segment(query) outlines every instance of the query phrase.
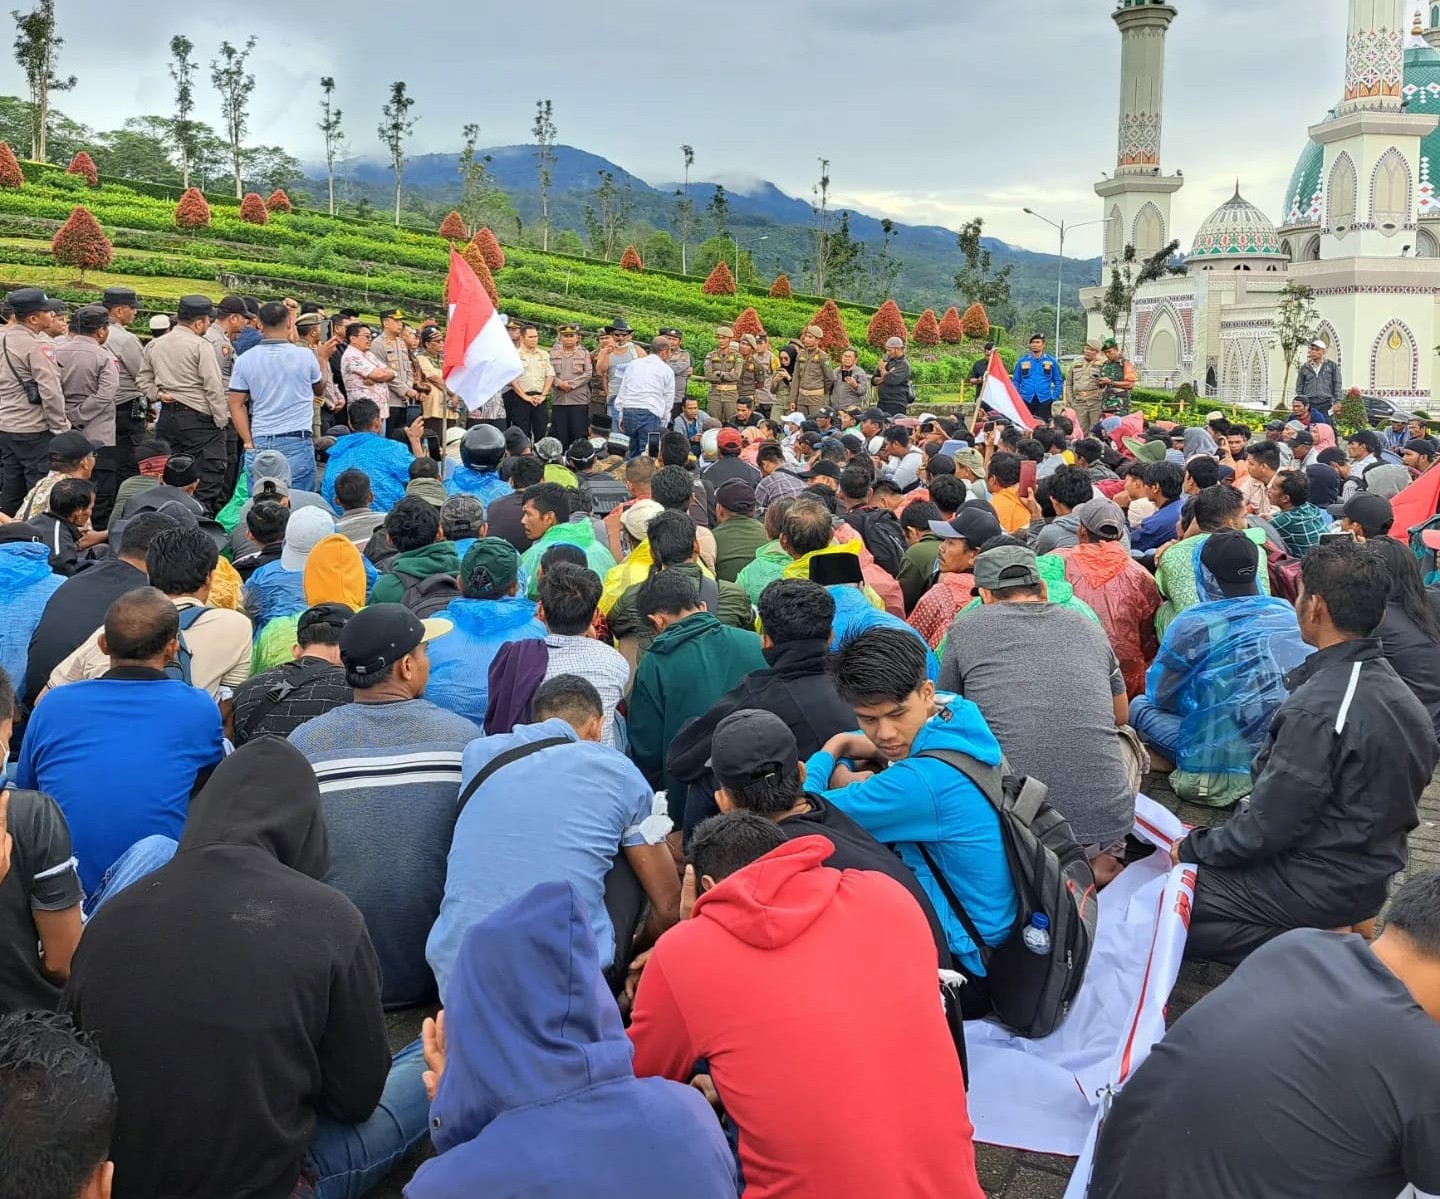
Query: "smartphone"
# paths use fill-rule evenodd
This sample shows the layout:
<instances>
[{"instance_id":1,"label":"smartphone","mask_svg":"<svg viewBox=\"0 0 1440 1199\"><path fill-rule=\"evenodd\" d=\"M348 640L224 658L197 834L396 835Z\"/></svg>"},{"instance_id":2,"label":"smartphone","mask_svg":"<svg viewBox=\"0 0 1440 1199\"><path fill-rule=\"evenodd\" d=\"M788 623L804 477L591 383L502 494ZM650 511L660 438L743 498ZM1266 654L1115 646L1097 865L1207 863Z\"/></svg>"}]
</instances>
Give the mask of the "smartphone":
<instances>
[{"instance_id":1,"label":"smartphone","mask_svg":"<svg viewBox=\"0 0 1440 1199\"><path fill-rule=\"evenodd\" d=\"M1019 498L1023 500L1034 493L1036 483L1037 463L1025 459L1021 464L1021 471L1017 494Z\"/></svg>"},{"instance_id":2,"label":"smartphone","mask_svg":"<svg viewBox=\"0 0 1440 1199\"><path fill-rule=\"evenodd\" d=\"M658 460L660 444L662 434L659 430L651 432L648 436L646 447L646 455L653 460Z\"/></svg>"},{"instance_id":3,"label":"smartphone","mask_svg":"<svg viewBox=\"0 0 1440 1199\"><path fill-rule=\"evenodd\" d=\"M1354 533L1349 531L1336 531L1321 534L1319 540L1320 544L1330 544L1340 542L1352 542L1356 539Z\"/></svg>"},{"instance_id":4,"label":"smartphone","mask_svg":"<svg viewBox=\"0 0 1440 1199\"><path fill-rule=\"evenodd\" d=\"M444 462L444 454L439 435L432 431L427 431L422 435L422 440L426 447L428 456L438 462Z\"/></svg>"},{"instance_id":5,"label":"smartphone","mask_svg":"<svg viewBox=\"0 0 1440 1199\"><path fill-rule=\"evenodd\" d=\"M333 322L328 318L321 321L321 342L327 341L331 338Z\"/></svg>"}]
</instances>

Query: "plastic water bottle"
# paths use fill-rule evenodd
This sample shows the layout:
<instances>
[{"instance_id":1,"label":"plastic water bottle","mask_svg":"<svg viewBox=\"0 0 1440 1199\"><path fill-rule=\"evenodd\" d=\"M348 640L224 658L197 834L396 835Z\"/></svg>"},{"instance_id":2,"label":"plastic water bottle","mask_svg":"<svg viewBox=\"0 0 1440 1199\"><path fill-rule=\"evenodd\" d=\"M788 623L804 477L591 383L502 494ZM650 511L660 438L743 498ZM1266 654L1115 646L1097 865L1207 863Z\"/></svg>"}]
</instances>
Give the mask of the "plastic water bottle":
<instances>
[{"instance_id":1,"label":"plastic water bottle","mask_svg":"<svg viewBox=\"0 0 1440 1199\"><path fill-rule=\"evenodd\" d=\"M1030 922L1023 931L1022 937L1025 945L1029 951L1038 955L1048 954L1051 949L1051 941L1048 918L1044 913L1037 912L1032 915Z\"/></svg>"}]
</instances>

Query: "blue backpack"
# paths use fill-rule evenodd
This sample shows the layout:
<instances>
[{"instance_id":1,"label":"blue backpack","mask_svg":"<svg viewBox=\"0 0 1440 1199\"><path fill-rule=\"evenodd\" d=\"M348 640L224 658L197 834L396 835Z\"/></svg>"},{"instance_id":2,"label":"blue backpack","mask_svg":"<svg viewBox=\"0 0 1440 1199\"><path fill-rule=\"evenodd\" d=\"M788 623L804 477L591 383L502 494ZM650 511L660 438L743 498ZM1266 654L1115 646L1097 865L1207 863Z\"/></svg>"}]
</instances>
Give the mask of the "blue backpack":
<instances>
[{"instance_id":1,"label":"blue backpack","mask_svg":"<svg viewBox=\"0 0 1440 1199\"><path fill-rule=\"evenodd\" d=\"M179 622L178 653L176 659L166 665L164 673L168 677L178 679L188 685L192 685L192 655L187 643L185 633L202 614L211 610L208 606L196 605L179 611Z\"/></svg>"}]
</instances>

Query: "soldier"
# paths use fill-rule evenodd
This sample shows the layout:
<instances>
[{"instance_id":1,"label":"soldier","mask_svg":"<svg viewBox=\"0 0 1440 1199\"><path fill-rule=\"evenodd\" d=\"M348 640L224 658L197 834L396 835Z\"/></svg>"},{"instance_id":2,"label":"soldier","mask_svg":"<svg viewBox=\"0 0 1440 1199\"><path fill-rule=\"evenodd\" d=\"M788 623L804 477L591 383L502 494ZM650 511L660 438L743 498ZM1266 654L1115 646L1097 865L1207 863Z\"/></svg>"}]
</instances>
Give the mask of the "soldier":
<instances>
[{"instance_id":1,"label":"soldier","mask_svg":"<svg viewBox=\"0 0 1440 1199\"><path fill-rule=\"evenodd\" d=\"M217 358L206 336L210 325L211 301L204 295L190 295L180 299L176 323L169 333L147 345L138 386L148 400L162 404L155 430L157 436L170 444L172 458L185 455L193 458L199 478L195 497L213 516L227 501L224 485L227 466L226 432L230 424L225 388Z\"/></svg>"},{"instance_id":2,"label":"soldier","mask_svg":"<svg viewBox=\"0 0 1440 1199\"><path fill-rule=\"evenodd\" d=\"M1110 337L1101 344L1104 357L1100 372L1106 388L1102 394L1102 409L1105 414L1122 414L1128 411L1130 394L1137 385L1137 377L1133 363L1123 357L1116 339Z\"/></svg>"},{"instance_id":3,"label":"soldier","mask_svg":"<svg viewBox=\"0 0 1440 1199\"><path fill-rule=\"evenodd\" d=\"M1062 381L1060 369L1054 358L1045 352L1045 336L1037 332L1030 340L1029 354L1019 359L1014 372L1013 381L1022 400L1039 421L1050 422L1054 400L1060 395Z\"/></svg>"},{"instance_id":4,"label":"soldier","mask_svg":"<svg viewBox=\"0 0 1440 1199\"><path fill-rule=\"evenodd\" d=\"M810 326L804 331L791 373L792 377L790 392L793 408L808 417L826 405L835 381L835 373L826 355L818 346L825 333L819 326Z\"/></svg>"},{"instance_id":5,"label":"soldier","mask_svg":"<svg viewBox=\"0 0 1440 1199\"><path fill-rule=\"evenodd\" d=\"M740 355L732 350L733 330L727 326L716 327L717 348L705 357L704 364L704 377L709 385L707 405L709 416L723 424L734 417L738 392L738 385L742 366Z\"/></svg>"},{"instance_id":6,"label":"soldier","mask_svg":"<svg viewBox=\"0 0 1440 1199\"><path fill-rule=\"evenodd\" d=\"M1087 437L1103 415L1103 396L1104 380L1102 376L1103 362L1100 355L1102 344L1100 339L1091 338L1085 343L1082 360L1073 364L1064 384L1064 403L1074 411L1077 425L1077 438Z\"/></svg>"},{"instance_id":7,"label":"soldier","mask_svg":"<svg viewBox=\"0 0 1440 1199\"><path fill-rule=\"evenodd\" d=\"M138 297L134 291L125 287L105 288L102 301L109 314L109 333L103 345L116 361L118 375L115 409L115 444L109 455L113 465L114 486L118 490L119 483L139 473L134 449L146 436L148 405L138 389L137 380L143 365L143 348L141 342L127 327L137 317ZM104 528L113 503L114 495L97 492L93 522Z\"/></svg>"},{"instance_id":8,"label":"soldier","mask_svg":"<svg viewBox=\"0 0 1440 1199\"><path fill-rule=\"evenodd\" d=\"M116 401L119 383L119 370L115 358L104 348L109 334L109 312L103 305L86 305L76 311L71 322L71 334L56 345L55 360L59 369L67 416L73 429L78 431L96 448L96 463L90 476L98 495L91 526L97 529L106 527L106 519L102 519L98 499L101 494L107 495L106 518L119 485L115 477Z\"/></svg>"},{"instance_id":9,"label":"soldier","mask_svg":"<svg viewBox=\"0 0 1440 1199\"><path fill-rule=\"evenodd\" d=\"M590 387L593 371L590 353L580 344L578 327L571 323L559 327L559 344L551 349L549 356L554 376L554 398L552 408L552 432L567 450L574 442L588 437Z\"/></svg>"},{"instance_id":10,"label":"soldier","mask_svg":"<svg viewBox=\"0 0 1440 1199\"><path fill-rule=\"evenodd\" d=\"M681 346L683 335L679 329L672 327L659 329L659 335L670 339L672 351L669 363L676 379L675 399L670 420L680 414L683 409L689 381L693 373L693 362L691 354Z\"/></svg>"},{"instance_id":11,"label":"soldier","mask_svg":"<svg viewBox=\"0 0 1440 1199\"><path fill-rule=\"evenodd\" d=\"M13 323L0 328L0 512L13 517L28 491L47 474L49 467L49 444L52 436L70 429L53 345L48 336L53 320L48 299L40 288L23 288L7 294L6 303L16 315Z\"/></svg>"},{"instance_id":12,"label":"soldier","mask_svg":"<svg viewBox=\"0 0 1440 1199\"><path fill-rule=\"evenodd\" d=\"M851 407L862 407L870 389L869 378L858 365L858 354L854 348L847 348L842 353L839 366L830 393L830 406L838 412Z\"/></svg>"},{"instance_id":13,"label":"soldier","mask_svg":"<svg viewBox=\"0 0 1440 1199\"><path fill-rule=\"evenodd\" d=\"M405 429L414 419L409 410L411 406L418 406L419 397L414 385L414 370L403 334L405 317L402 310L394 309L381 314L382 334L372 345L371 352L383 361L394 373L394 377L387 385L389 393L389 408L386 429L387 434Z\"/></svg>"}]
</instances>

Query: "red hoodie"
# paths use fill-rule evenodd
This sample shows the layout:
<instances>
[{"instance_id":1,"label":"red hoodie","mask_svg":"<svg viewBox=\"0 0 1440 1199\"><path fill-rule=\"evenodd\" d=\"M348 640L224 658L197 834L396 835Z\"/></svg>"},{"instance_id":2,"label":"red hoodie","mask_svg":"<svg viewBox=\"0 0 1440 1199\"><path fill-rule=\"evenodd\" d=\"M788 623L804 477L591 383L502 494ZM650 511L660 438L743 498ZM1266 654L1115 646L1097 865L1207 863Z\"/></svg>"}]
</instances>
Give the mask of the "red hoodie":
<instances>
[{"instance_id":1,"label":"red hoodie","mask_svg":"<svg viewBox=\"0 0 1440 1199\"><path fill-rule=\"evenodd\" d=\"M961 1069L944 1019L937 981L934 942L920 909L900 884L879 873L823 867L834 846L822 836L791 840L700 896L689 920L667 932L657 944L641 978L630 1030L636 1075L688 1080L698 1059L705 1058L725 1108L739 1129L739 1151L748 1199L880 1199L981 1199Z\"/></svg>"}]
</instances>

